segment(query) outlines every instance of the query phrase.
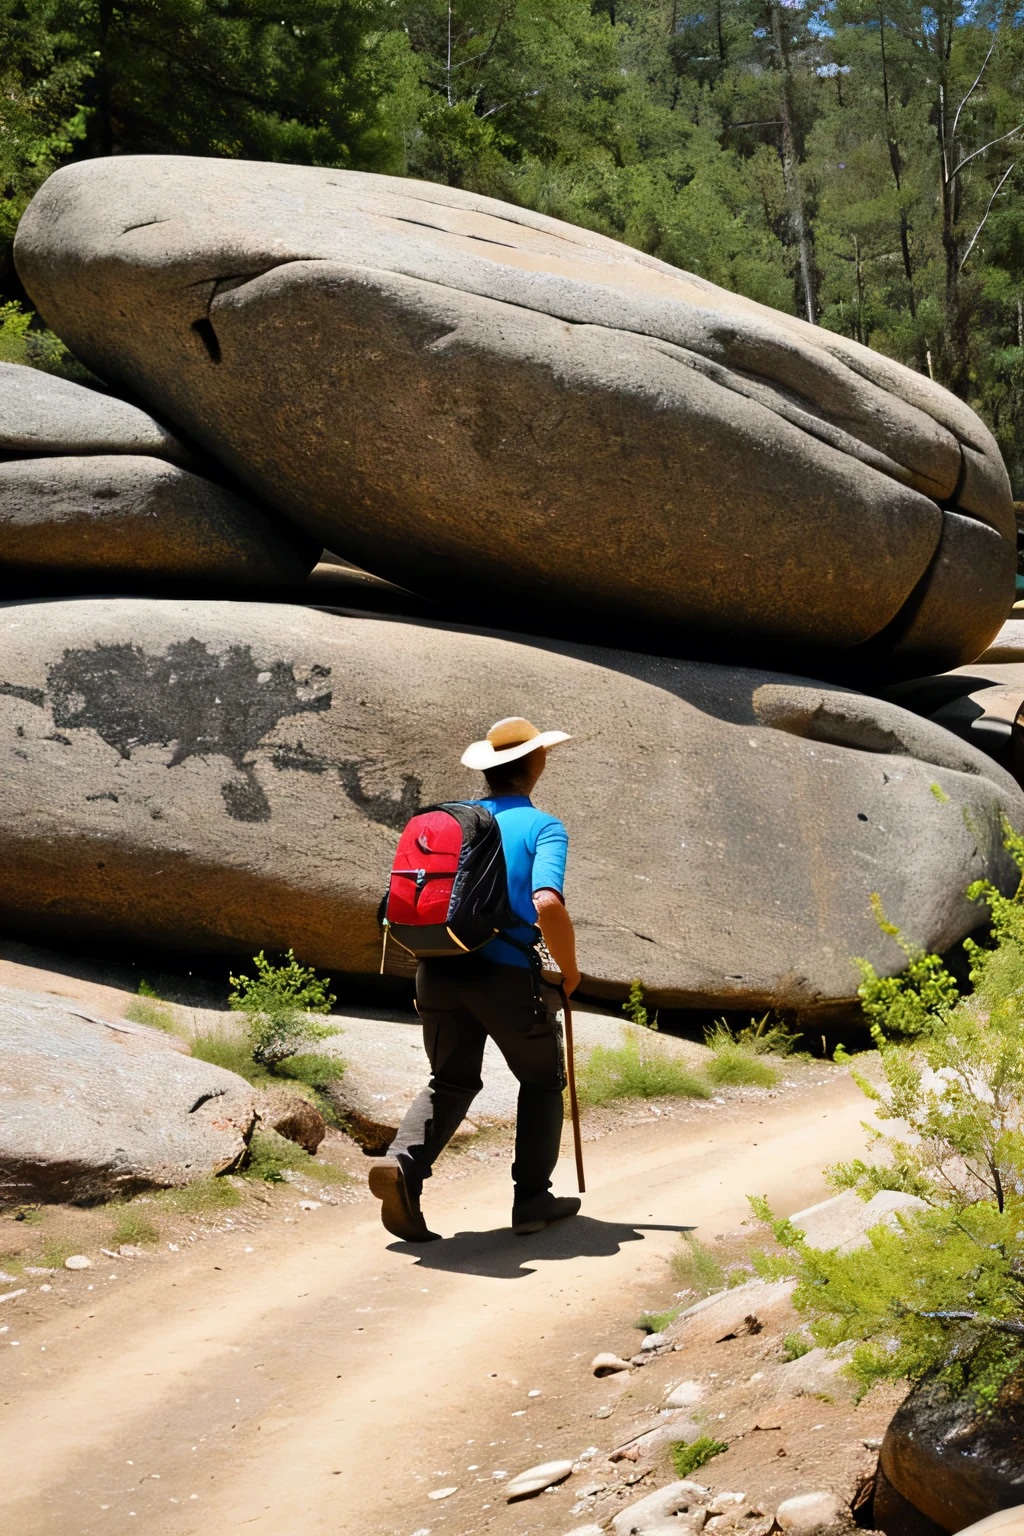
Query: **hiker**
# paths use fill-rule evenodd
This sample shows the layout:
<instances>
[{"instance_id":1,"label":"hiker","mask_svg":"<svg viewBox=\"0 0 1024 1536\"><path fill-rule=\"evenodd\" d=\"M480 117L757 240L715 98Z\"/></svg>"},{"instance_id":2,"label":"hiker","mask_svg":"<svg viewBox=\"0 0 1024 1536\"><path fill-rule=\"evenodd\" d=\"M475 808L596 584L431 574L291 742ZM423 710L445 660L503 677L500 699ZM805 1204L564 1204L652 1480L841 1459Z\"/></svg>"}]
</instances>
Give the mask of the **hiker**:
<instances>
[{"instance_id":1,"label":"hiker","mask_svg":"<svg viewBox=\"0 0 1024 1536\"><path fill-rule=\"evenodd\" d=\"M517 1234L532 1233L580 1211L580 1199L554 1196L549 1185L558 1156L563 1118L564 1061L558 1012L563 1002L558 988L543 980L536 946L541 936L561 975L566 997L579 983L574 930L561 893L569 838L560 820L533 807L530 795L544 771L548 750L571 739L562 731L541 732L526 719L515 717L496 722L483 741L473 742L460 759L465 766L483 771L488 790L479 803L497 820L507 876L508 902L522 926L501 928L499 935L472 952L419 960L416 978L416 1000L432 1077L405 1115L388 1155L369 1174L370 1191L382 1201L382 1224L395 1236L416 1243L435 1239L419 1209L423 1183L482 1087L481 1066L487 1036L493 1038L520 1084L517 1112L512 1227Z\"/></svg>"}]
</instances>

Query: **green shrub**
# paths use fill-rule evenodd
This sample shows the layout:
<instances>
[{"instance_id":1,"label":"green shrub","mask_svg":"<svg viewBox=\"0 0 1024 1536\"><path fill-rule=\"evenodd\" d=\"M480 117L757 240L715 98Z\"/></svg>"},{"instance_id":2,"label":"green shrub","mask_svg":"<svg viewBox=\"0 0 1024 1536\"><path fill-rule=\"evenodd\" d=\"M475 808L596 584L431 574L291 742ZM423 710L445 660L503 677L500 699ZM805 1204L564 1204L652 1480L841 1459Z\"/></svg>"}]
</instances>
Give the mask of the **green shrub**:
<instances>
[{"instance_id":1,"label":"green shrub","mask_svg":"<svg viewBox=\"0 0 1024 1536\"><path fill-rule=\"evenodd\" d=\"M344 1076L345 1062L336 1056L309 1053L296 1055L281 1061L277 1068L277 1075L319 1091L325 1090Z\"/></svg>"},{"instance_id":2,"label":"green shrub","mask_svg":"<svg viewBox=\"0 0 1024 1536\"><path fill-rule=\"evenodd\" d=\"M783 1343L784 1355L786 1361L790 1362L800 1358L810 1352L814 1347L813 1341L806 1334L798 1332L791 1332L785 1336Z\"/></svg>"},{"instance_id":3,"label":"green shrub","mask_svg":"<svg viewBox=\"0 0 1024 1536\"><path fill-rule=\"evenodd\" d=\"M673 1322L679 1314L681 1308L675 1307L659 1313L643 1312L633 1325L637 1329L649 1334L661 1332Z\"/></svg>"},{"instance_id":4,"label":"green shrub","mask_svg":"<svg viewBox=\"0 0 1024 1536\"><path fill-rule=\"evenodd\" d=\"M710 1090L698 1076L670 1058L658 1048L642 1047L636 1038L630 1038L621 1048L595 1047L577 1071L577 1089L580 1102L586 1105L598 1105L617 1098L634 1098L647 1099L665 1096L710 1097Z\"/></svg>"},{"instance_id":5,"label":"green shrub","mask_svg":"<svg viewBox=\"0 0 1024 1536\"><path fill-rule=\"evenodd\" d=\"M644 1000L643 982L638 978L631 983L628 999L622 1006L622 1010L630 1020L637 1026L654 1030L658 1030L658 1013L651 1021Z\"/></svg>"},{"instance_id":6,"label":"green shrub","mask_svg":"<svg viewBox=\"0 0 1024 1536\"><path fill-rule=\"evenodd\" d=\"M911 1038L930 1032L960 996L957 983L938 955L928 953L905 939L898 928L886 918L878 893L872 893L871 904L878 927L898 943L908 960L908 966L899 976L880 978L870 961L862 957L854 957L862 978L858 991L864 1014L872 1030L881 1029L890 1038Z\"/></svg>"},{"instance_id":7,"label":"green shrub","mask_svg":"<svg viewBox=\"0 0 1024 1536\"><path fill-rule=\"evenodd\" d=\"M708 1078L715 1087L730 1086L755 1086L769 1088L775 1086L779 1075L773 1066L735 1041L712 1045L714 1056L704 1069Z\"/></svg>"},{"instance_id":8,"label":"green shrub","mask_svg":"<svg viewBox=\"0 0 1024 1536\"><path fill-rule=\"evenodd\" d=\"M140 1245L158 1242L161 1232L150 1219L129 1207L120 1216L111 1234L111 1246L117 1246L121 1244Z\"/></svg>"},{"instance_id":9,"label":"green shrub","mask_svg":"<svg viewBox=\"0 0 1024 1536\"><path fill-rule=\"evenodd\" d=\"M190 1045L192 1057L224 1068L241 1076L257 1087L266 1086L271 1080L268 1068L254 1061L251 1047L247 1040L240 1039L224 1031L213 1030L198 1034L191 1039Z\"/></svg>"},{"instance_id":10,"label":"green shrub","mask_svg":"<svg viewBox=\"0 0 1024 1536\"><path fill-rule=\"evenodd\" d=\"M810 1313L812 1338L823 1347L854 1344L852 1371L865 1389L878 1379L915 1381L935 1371L957 1391L969 1392L982 1404L993 1400L1003 1379L1024 1360L1024 955L1024 881L1010 899L982 881L968 889L970 898L989 902L994 945L969 945L973 994L962 997L935 957L902 943L911 965L886 988L866 976L866 1002L885 1080L880 1088L853 1072L880 1120L896 1122L897 1134L874 1133L875 1161L855 1160L829 1170L833 1187L854 1189L866 1199L879 1189L899 1189L922 1198L925 1207L898 1212L895 1228L884 1223L869 1231L867 1246L846 1254L809 1249L790 1221L775 1219L764 1200L752 1201L756 1215L770 1224L786 1255L757 1261L761 1274L796 1273L795 1306ZM1024 870L1024 839L1005 827L1006 845Z\"/></svg>"},{"instance_id":11,"label":"green shrub","mask_svg":"<svg viewBox=\"0 0 1024 1536\"><path fill-rule=\"evenodd\" d=\"M257 976L231 976L230 1007L245 1014L255 1062L273 1067L284 1059L297 1055L302 1045L326 1038L338 1032L336 1027L317 1023L308 1016L312 1013L327 1014L337 999L328 991L326 982L317 978L315 970L298 965L293 950L289 950L286 964L276 967L267 960L263 951L253 958Z\"/></svg>"},{"instance_id":12,"label":"green shrub","mask_svg":"<svg viewBox=\"0 0 1024 1536\"><path fill-rule=\"evenodd\" d=\"M679 1244L670 1261L674 1276L686 1288L702 1294L710 1294L726 1287L726 1276L724 1270L707 1247L690 1233L682 1233Z\"/></svg>"},{"instance_id":13,"label":"green shrub","mask_svg":"<svg viewBox=\"0 0 1024 1536\"><path fill-rule=\"evenodd\" d=\"M173 1032L177 1023L172 1006L164 1003L157 992L143 980L139 984L136 997L129 1004L125 1011L124 1017L129 1021Z\"/></svg>"},{"instance_id":14,"label":"green shrub","mask_svg":"<svg viewBox=\"0 0 1024 1536\"><path fill-rule=\"evenodd\" d=\"M688 1478L713 1458L728 1449L727 1443L719 1441L707 1436L703 1436L690 1443L677 1442L671 1446L671 1457L675 1474L680 1478Z\"/></svg>"},{"instance_id":15,"label":"green shrub","mask_svg":"<svg viewBox=\"0 0 1024 1536\"><path fill-rule=\"evenodd\" d=\"M226 1209L238 1206L241 1202L241 1194L227 1178L212 1175L194 1181L183 1187L162 1192L156 1198L160 1203L184 1215L200 1215L209 1210Z\"/></svg>"},{"instance_id":16,"label":"green shrub","mask_svg":"<svg viewBox=\"0 0 1024 1536\"><path fill-rule=\"evenodd\" d=\"M351 1178L345 1171L313 1157L295 1144L271 1130L255 1132L250 1143L246 1166L243 1171L245 1176L277 1183L283 1181L287 1171L303 1174L322 1183L347 1183Z\"/></svg>"},{"instance_id":17,"label":"green shrub","mask_svg":"<svg viewBox=\"0 0 1024 1536\"><path fill-rule=\"evenodd\" d=\"M308 1163L313 1161L305 1151L272 1130L256 1131L251 1138L244 1170L245 1176L270 1182L282 1182L285 1170L297 1170L303 1162Z\"/></svg>"}]
</instances>

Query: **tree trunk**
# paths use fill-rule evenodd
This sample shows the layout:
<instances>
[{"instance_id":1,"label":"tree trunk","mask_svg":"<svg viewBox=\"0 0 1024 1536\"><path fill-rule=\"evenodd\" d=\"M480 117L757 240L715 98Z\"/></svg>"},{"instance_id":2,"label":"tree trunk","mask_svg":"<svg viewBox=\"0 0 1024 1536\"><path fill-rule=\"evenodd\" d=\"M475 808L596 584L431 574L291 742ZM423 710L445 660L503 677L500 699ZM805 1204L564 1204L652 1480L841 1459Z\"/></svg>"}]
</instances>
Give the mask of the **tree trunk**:
<instances>
[{"instance_id":1,"label":"tree trunk","mask_svg":"<svg viewBox=\"0 0 1024 1536\"><path fill-rule=\"evenodd\" d=\"M883 11L879 16L884 105L886 124L886 135L891 166L898 196L901 192L902 160L898 144L891 135L889 113L889 95L884 16ZM917 307L909 242L909 230L905 207L900 206L900 240L904 269L908 287L909 306L912 318L916 319Z\"/></svg>"},{"instance_id":2,"label":"tree trunk","mask_svg":"<svg viewBox=\"0 0 1024 1536\"><path fill-rule=\"evenodd\" d=\"M112 79L109 55L109 38L113 20L114 0L101 0L98 9L97 65L94 71L95 93L95 105L91 115L87 140L92 156L111 156L114 151L112 100Z\"/></svg>"},{"instance_id":3,"label":"tree trunk","mask_svg":"<svg viewBox=\"0 0 1024 1536\"><path fill-rule=\"evenodd\" d=\"M770 0L772 27L782 82L780 95L781 141L781 157L784 183L791 224L798 250L802 296L807 319L812 325L817 323L813 276L813 252L805 212L799 162L796 145L792 96L792 73L779 0Z\"/></svg>"}]
</instances>

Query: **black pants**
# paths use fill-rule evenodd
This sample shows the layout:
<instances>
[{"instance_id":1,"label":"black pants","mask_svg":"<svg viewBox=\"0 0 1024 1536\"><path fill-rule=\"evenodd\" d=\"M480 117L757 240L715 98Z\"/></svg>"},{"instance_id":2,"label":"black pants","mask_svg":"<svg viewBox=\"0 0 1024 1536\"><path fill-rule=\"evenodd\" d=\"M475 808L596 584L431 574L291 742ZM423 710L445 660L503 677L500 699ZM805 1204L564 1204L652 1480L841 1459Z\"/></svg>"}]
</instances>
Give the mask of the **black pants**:
<instances>
[{"instance_id":1,"label":"black pants","mask_svg":"<svg viewBox=\"0 0 1024 1536\"><path fill-rule=\"evenodd\" d=\"M450 1140L482 1087L481 1068L487 1036L493 1038L520 1084L517 1113L515 1159L512 1168L516 1200L526 1200L547 1190L558 1155L563 1118L564 1058L560 1019L561 998L557 989L535 979L527 968L496 964L477 956L419 962L416 984L418 1010L422 1020L424 1044L432 1072L430 1082L409 1107L389 1152L401 1162L411 1189L418 1193L436 1158Z\"/></svg>"}]
</instances>

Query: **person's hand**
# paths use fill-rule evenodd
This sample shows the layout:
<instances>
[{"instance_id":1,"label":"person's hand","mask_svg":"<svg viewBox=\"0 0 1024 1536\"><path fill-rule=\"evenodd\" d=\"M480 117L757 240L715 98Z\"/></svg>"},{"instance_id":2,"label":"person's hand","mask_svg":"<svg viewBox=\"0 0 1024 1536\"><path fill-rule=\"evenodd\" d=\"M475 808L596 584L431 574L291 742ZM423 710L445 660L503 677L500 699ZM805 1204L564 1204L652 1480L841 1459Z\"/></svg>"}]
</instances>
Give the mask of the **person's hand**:
<instances>
[{"instance_id":1,"label":"person's hand","mask_svg":"<svg viewBox=\"0 0 1024 1536\"><path fill-rule=\"evenodd\" d=\"M563 975L562 984L566 997L571 996L574 991L578 988L581 980L581 975L578 969L574 969L571 974L567 974Z\"/></svg>"}]
</instances>

